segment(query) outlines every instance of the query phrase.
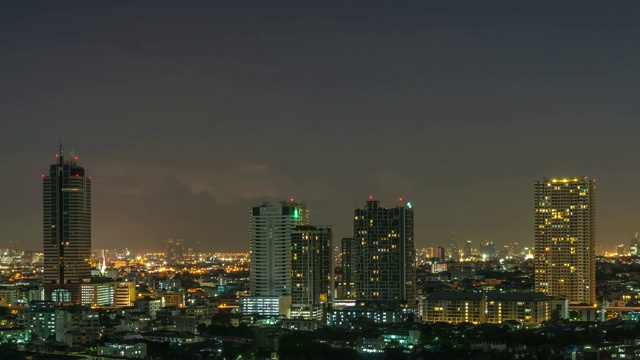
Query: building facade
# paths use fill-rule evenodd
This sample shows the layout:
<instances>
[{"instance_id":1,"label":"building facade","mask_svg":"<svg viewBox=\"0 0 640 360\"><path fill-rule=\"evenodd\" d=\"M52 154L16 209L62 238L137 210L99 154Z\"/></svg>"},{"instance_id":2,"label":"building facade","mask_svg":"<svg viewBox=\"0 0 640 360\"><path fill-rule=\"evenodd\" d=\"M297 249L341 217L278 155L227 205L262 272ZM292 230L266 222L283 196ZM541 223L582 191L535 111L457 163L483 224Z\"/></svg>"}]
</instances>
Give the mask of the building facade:
<instances>
[{"instance_id":1,"label":"building facade","mask_svg":"<svg viewBox=\"0 0 640 360\"><path fill-rule=\"evenodd\" d=\"M133 306L133 304L136 299L136 290L135 283L130 281L125 282L121 282L115 284L115 298L114 302L116 307L124 307Z\"/></svg>"},{"instance_id":2,"label":"building facade","mask_svg":"<svg viewBox=\"0 0 640 360\"><path fill-rule=\"evenodd\" d=\"M106 343L102 346L98 346L97 351L97 355L102 358L138 358L142 359L146 358L147 354L147 344L142 342L138 343Z\"/></svg>"},{"instance_id":3,"label":"building facade","mask_svg":"<svg viewBox=\"0 0 640 360\"><path fill-rule=\"evenodd\" d=\"M415 283L416 279L415 262L413 211L411 204L381 205L379 201L369 200L363 207L355 209L354 226L354 238L357 249L356 292L356 298L363 300L380 301L411 302L415 300Z\"/></svg>"},{"instance_id":4,"label":"building facade","mask_svg":"<svg viewBox=\"0 0 640 360\"><path fill-rule=\"evenodd\" d=\"M358 246L354 238L343 238L341 242L342 254L341 258L342 264L341 269L342 273L339 291L340 298L356 298L356 293L355 284L357 276L358 260L359 259L358 252Z\"/></svg>"},{"instance_id":5,"label":"building facade","mask_svg":"<svg viewBox=\"0 0 640 360\"><path fill-rule=\"evenodd\" d=\"M94 307L105 306L113 306L115 298L115 287L116 283L110 282L106 283L86 283L80 285L81 293L81 299L80 304Z\"/></svg>"},{"instance_id":6,"label":"building facade","mask_svg":"<svg viewBox=\"0 0 640 360\"><path fill-rule=\"evenodd\" d=\"M542 293L537 292L525 293L512 293L488 292L486 302L486 322L491 323L499 324L505 321L512 320L518 321L524 325L537 325L551 318L552 304L551 299Z\"/></svg>"},{"instance_id":7,"label":"building facade","mask_svg":"<svg viewBox=\"0 0 640 360\"><path fill-rule=\"evenodd\" d=\"M96 341L99 337L100 328L98 312L87 307L75 306L69 307L58 307L55 311L55 325L56 341L69 343L70 341L76 344ZM71 339L67 339L70 335Z\"/></svg>"},{"instance_id":8,"label":"building facade","mask_svg":"<svg viewBox=\"0 0 640 360\"><path fill-rule=\"evenodd\" d=\"M466 322L476 324L485 323L486 296L484 293L466 292L435 292L428 295L424 302L423 319L426 322L445 322L455 324Z\"/></svg>"},{"instance_id":9,"label":"building facade","mask_svg":"<svg viewBox=\"0 0 640 360\"><path fill-rule=\"evenodd\" d=\"M49 301L32 301L21 314L20 314L19 323L24 325L31 333L31 335L37 339L50 339L55 338L56 332L56 320L55 307L53 303Z\"/></svg>"},{"instance_id":10,"label":"building facade","mask_svg":"<svg viewBox=\"0 0 640 360\"><path fill-rule=\"evenodd\" d=\"M333 294L333 268L332 247L333 231L331 226L317 226L302 225L295 228L292 234L292 256L291 260L292 278L291 298L292 303L290 314L291 318L302 318L312 320L322 320L323 309L331 302Z\"/></svg>"},{"instance_id":11,"label":"building facade","mask_svg":"<svg viewBox=\"0 0 640 360\"><path fill-rule=\"evenodd\" d=\"M506 321L517 321L524 325L538 325L551 318L553 307L553 299L541 293L520 292L504 293L493 291L484 293L470 292L438 291L427 295L423 303L423 322L444 322L455 324L467 322L475 324L489 323L496 324L501 324Z\"/></svg>"},{"instance_id":12,"label":"building facade","mask_svg":"<svg viewBox=\"0 0 640 360\"><path fill-rule=\"evenodd\" d=\"M91 267L91 178L86 175L84 168L77 165L77 158L72 151L69 155L65 154L61 147L55 163L50 166L49 173L42 176L43 184L44 269L44 279L45 299L52 300L55 289L60 293L70 293L70 301L80 303L80 284L86 279L90 279ZM67 296L58 299L67 300Z\"/></svg>"},{"instance_id":13,"label":"building facade","mask_svg":"<svg viewBox=\"0 0 640 360\"><path fill-rule=\"evenodd\" d=\"M595 180L585 177L579 178L547 178L535 182L535 290L550 296L567 296L571 304L595 305Z\"/></svg>"}]
</instances>

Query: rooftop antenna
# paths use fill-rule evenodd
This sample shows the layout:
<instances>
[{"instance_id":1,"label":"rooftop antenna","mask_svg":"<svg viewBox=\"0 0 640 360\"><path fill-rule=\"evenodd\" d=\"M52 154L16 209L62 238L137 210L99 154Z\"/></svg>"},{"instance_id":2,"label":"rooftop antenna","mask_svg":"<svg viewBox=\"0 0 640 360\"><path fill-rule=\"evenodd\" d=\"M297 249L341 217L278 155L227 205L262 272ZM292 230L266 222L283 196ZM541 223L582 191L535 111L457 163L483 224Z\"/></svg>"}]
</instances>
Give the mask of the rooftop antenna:
<instances>
[{"instance_id":1,"label":"rooftop antenna","mask_svg":"<svg viewBox=\"0 0 640 360\"><path fill-rule=\"evenodd\" d=\"M60 139L59 152L61 156L64 154L63 146L62 145L62 141L60 137Z\"/></svg>"}]
</instances>

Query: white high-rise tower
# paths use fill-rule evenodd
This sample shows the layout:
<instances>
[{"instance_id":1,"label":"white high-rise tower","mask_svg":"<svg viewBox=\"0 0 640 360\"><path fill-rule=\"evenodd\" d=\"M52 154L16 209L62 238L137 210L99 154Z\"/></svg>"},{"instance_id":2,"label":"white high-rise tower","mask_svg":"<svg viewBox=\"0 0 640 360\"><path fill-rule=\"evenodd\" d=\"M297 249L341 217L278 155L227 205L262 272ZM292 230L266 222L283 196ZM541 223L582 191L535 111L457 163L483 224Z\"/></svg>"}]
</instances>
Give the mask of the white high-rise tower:
<instances>
[{"instance_id":1,"label":"white high-rise tower","mask_svg":"<svg viewBox=\"0 0 640 360\"><path fill-rule=\"evenodd\" d=\"M291 238L293 230L298 226L308 224L309 217L306 205L292 202L281 202L278 207L266 203L252 209L250 221L250 237L251 263L250 268L251 292L252 296L286 296L291 295L291 261L292 257L291 246Z\"/></svg>"},{"instance_id":2,"label":"white high-rise tower","mask_svg":"<svg viewBox=\"0 0 640 360\"><path fill-rule=\"evenodd\" d=\"M288 315L291 303L292 245L292 233L297 226L308 224L309 215L305 204L300 204L290 201L281 201L278 207L268 203L264 203L260 206L252 208L250 215L250 276L251 296L240 299L240 307L243 314L255 314L266 316Z\"/></svg>"}]
</instances>

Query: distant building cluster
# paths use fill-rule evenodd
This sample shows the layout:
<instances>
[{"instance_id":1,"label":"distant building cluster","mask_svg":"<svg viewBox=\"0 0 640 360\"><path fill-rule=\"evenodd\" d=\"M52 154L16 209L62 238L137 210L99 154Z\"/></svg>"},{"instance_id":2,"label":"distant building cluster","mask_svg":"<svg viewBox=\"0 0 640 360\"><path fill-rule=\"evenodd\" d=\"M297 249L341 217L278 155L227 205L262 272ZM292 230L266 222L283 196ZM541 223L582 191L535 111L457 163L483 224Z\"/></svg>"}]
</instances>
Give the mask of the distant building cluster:
<instances>
[{"instance_id":1,"label":"distant building cluster","mask_svg":"<svg viewBox=\"0 0 640 360\"><path fill-rule=\"evenodd\" d=\"M327 312L339 307L334 301L336 297L353 299L370 304L391 304L397 306L415 303L416 293L416 260L413 235L413 210L411 204L382 205L371 198L364 206L356 209L354 213L354 237L341 240L343 249L341 279L336 290L333 257L333 231L331 226L309 225L309 211L306 204L282 201L279 205L264 204L253 208L250 216L251 276L251 295L240 299L242 314L264 316L280 315L289 318L298 318L310 320L321 320Z\"/></svg>"}]
</instances>

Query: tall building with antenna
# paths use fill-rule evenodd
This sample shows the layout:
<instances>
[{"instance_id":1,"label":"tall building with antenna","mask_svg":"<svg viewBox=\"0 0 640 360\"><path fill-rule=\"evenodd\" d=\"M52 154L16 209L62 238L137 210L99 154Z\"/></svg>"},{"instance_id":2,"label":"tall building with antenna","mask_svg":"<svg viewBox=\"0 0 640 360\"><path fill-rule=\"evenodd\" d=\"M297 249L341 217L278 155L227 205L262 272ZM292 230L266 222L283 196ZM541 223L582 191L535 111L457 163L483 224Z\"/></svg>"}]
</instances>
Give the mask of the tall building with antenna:
<instances>
[{"instance_id":1,"label":"tall building with antenna","mask_svg":"<svg viewBox=\"0 0 640 360\"><path fill-rule=\"evenodd\" d=\"M77 164L78 157L74 154L73 150L67 155L61 145L59 152L56 156L56 162L50 166L48 174L42 174L43 188L43 225L44 269L43 280L46 300L53 300L59 302L80 302L80 284L91 276L91 177L86 176L85 169Z\"/></svg>"},{"instance_id":2,"label":"tall building with antenna","mask_svg":"<svg viewBox=\"0 0 640 360\"><path fill-rule=\"evenodd\" d=\"M567 296L571 304L595 305L595 180L585 177L579 178L546 178L535 183L535 290L551 296Z\"/></svg>"}]
</instances>

